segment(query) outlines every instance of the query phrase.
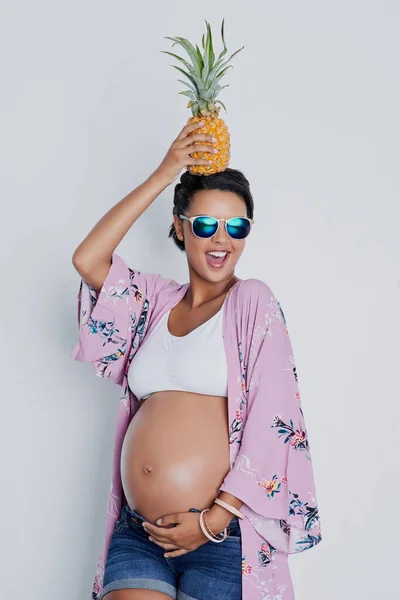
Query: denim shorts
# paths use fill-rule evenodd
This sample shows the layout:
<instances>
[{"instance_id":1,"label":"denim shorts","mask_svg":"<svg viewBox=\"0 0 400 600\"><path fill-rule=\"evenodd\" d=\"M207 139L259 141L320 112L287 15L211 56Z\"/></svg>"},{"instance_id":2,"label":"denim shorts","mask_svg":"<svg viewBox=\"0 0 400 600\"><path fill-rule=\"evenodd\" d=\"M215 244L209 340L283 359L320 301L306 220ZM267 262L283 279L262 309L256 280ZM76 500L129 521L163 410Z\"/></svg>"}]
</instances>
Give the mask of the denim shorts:
<instances>
[{"instance_id":1,"label":"denim shorts","mask_svg":"<svg viewBox=\"0 0 400 600\"><path fill-rule=\"evenodd\" d=\"M214 597L220 600L242 600L241 536L238 517L234 516L229 525L229 535L221 544L208 541L194 550L177 557L163 557L166 550L148 539L149 535L141 525L145 519L125 504L122 509L110 541L104 575L102 591L98 600L103 599L106 594L112 591L126 588L135 589L155 590L166 594L175 600L209 600ZM201 512L195 508L191 508L189 512Z\"/></svg>"}]
</instances>

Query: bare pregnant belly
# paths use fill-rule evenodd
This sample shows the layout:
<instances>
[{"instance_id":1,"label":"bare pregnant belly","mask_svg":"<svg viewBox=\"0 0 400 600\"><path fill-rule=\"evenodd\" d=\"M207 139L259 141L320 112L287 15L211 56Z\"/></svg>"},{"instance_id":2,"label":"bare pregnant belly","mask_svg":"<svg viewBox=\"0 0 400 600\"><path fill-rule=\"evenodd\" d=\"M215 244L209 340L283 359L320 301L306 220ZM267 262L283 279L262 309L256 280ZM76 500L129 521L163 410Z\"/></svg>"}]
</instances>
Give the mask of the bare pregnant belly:
<instances>
[{"instance_id":1,"label":"bare pregnant belly","mask_svg":"<svg viewBox=\"0 0 400 600\"><path fill-rule=\"evenodd\" d=\"M121 475L124 492L129 506L152 523L161 516L177 512L186 512L192 507L202 509L211 505L218 493L218 489L230 468L227 402L226 397L210 396L179 391L161 391L153 394L143 402L131 421L124 439L121 456Z\"/></svg>"}]
</instances>

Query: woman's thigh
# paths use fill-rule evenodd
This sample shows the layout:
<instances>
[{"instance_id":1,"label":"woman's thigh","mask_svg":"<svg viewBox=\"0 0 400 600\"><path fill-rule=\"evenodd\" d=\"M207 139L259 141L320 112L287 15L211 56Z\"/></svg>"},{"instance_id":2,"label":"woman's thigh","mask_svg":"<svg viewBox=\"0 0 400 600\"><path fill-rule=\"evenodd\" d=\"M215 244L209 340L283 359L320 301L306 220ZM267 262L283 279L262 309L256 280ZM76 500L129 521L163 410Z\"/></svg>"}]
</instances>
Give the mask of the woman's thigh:
<instances>
[{"instance_id":1,"label":"woman's thigh","mask_svg":"<svg viewBox=\"0 0 400 600\"><path fill-rule=\"evenodd\" d=\"M151 600L176 600L176 593L177 576L170 568L163 554L163 549L156 545L148 539L150 535L142 528L143 517L125 505L122 509L120 518L117 522L110 541L103 580L103 586L98 600L128 600L141 598Z\"/></svg>"},{"instance_id":2,"label":"woman's thigh","mask_svg":"<svg viewBox=\"0 0 400 600\"><path fill-rule=\"evenodd\" d=\"M105 598L108 600L170 600L170 596L156 591L139 589L123 589L115 591L106 594Z\"/></svg>"}]
</instances>

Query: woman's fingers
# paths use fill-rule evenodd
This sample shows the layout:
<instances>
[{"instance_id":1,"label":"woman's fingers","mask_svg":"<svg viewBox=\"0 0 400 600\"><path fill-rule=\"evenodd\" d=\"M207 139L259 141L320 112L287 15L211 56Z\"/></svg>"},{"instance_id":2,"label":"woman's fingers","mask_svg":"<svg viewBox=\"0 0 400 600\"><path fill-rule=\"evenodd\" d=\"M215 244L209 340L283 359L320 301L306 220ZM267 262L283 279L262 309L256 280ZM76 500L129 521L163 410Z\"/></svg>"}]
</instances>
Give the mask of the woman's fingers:
<instances>
[{"instance_id":1,"label":"woman's fingers","mask_svg":"<svg viewBox=\"0 0 400 600\"><path fill-rule=\"evenodd\" d=\"M191 165L210 165L212 161L208 159L200 158L194 158L190 155L195 152L205 152L213 154L217 154L219 150L211 145L197 143L200 142L205 142L214 143L218 141L210 134L192 133L204 125L197 123L192 123L185 126L174 142L173 145L177 151L181 152L186 159L185 166L188 167Z\"/></svg>"},{"instance_id":2,"label":"woman's fingers","mask_svg":"<svg viewBox=\"0 0 400 600\"><path fill-rule=\"evenodd\" d=\"M164 542L160 542L154 539L153 537L149 536L149 540L151 541L162 548L166 551L164 554L165 557L173 558L184 555L190 551L184 548L176 548L176 545L169 544Z\"/></svg>"},{"instance_id":3,"label":"woman's fingers","mask_svg":"<svg viewBox=\"0 0 400 600\"><path fill-rule=\"evenodd\" d=\"M164 527L151 524L153 523L146 522L143 526L144 530L153 538L157 541L164 543L169 543L173 544L176 533L175 532L176 527Z\"/></svg>"},{"instance_id":4,"label":"woman's fingers","mask_svg":"<svg viewBox=\"0 0 400 600\"><path fill-rule=\"evenodd\" d=\"M186 138L191 132L202 127L205 123L198 122L196 123L190 123L184 126L184 127L179 134L176 139L179 140Z\"/></svg>"},{"instance_id":5,"label":"woman's fingers","mask_svg":"<svg viewBox=\"0 0 400 600\"><path fill-rule=\"evenodd\" d=\"M180 171L185 167L187 168L191 165L211 165L212 161L205 159L193 158L190 154L197 151L214 153L213 149L206 144L197 147L193 145L194 135L190 135L205 124L196 122L188 124L184 127L176 139L172 143L160 165L156 170L159 177L168 185L174 182L179 175ZM200 141L210 141L210 136L205 135ZM182 140L187 140L183 144Z\"/></svg>"},{"instance_id":6,"label":"woman's fingers","mask_svg":"<svg viewBox=\"0 0 400 600\"><path fill-rule=\"evenodd\" d=\"M190 551L185 549L184 549L180 549L173 552L170 552L164 553L164 556L168 558L174 558L188 553Z\"/></svg>"},{"instance_id":7,"label":"woman's fingers","mask_svg":"<svg viewBox=\"0 0 400 600\"><path fill-rule=\"evenodd\" d=\"M176 545L158 540L151 536L149 536L149 540L168 551L176 550L178 549Z\"/></svg>"},{"instance_id":8,"label":"woman's fingers","mask_svg":"<svg viewBox=\"0 0 400 600\"><path fill-rule=\"evenodd\" d=\"M217 149L210 146L198 144L193 144L191 145L186 147L185 149L187 154L190 154L194 152L207 152L212 154L216 154L218 151Z\"/></svg>"},{"instance_id":9,"label":"woman's fingers","mask_svg":"<svg viewBox=\"0 0 400 600\"><path fill-rule=\"evenodd\" d=\"M203 142L201 141L212 143L218 142L216 138L210 134L193 134L179 141L178 146L178 147L183 148L187 146L196 142Z\"/></svg>"},{"instance_id":10,"label":"woman's fingers","mask_svg":"<svg viewBox=\"0 0 400 600\"><path fill-rule=\"evenodd\" d=\"M213 154L217 154L219 150L213 146L209 144L215 143L217 141L212 135L206 134L194 134L180 141L177 146L180 151L184 151L184 155L190 154L194 152L207 152ZM201 144L201 142L208 142L208 144L206 143Z\"/></svg>"}]
</instances>

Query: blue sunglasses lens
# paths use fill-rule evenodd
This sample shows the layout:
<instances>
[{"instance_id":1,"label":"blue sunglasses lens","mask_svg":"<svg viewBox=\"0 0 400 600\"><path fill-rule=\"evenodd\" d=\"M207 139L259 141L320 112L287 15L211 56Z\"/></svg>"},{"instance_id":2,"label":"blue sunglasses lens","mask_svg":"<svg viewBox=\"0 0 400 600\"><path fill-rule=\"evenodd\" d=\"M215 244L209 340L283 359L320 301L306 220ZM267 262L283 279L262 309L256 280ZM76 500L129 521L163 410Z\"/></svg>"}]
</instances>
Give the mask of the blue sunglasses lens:
<instances>
[{"instance_id":1,"label":"blue sunglasses lens","mask_svg":"<svg viewBox=\"0 0 400 600\"><path fill-rule=\"evenodd\" d=\"M215 218L211 217L204 216L200 216L195 218L193 222L193 230L196 235L203 238L207 238L212 236L216 233L218 226L218 222Z\"/></svg>"},{"instance_id":2,"label":"blue sunglasses lens","mask_svg":"<svg viewBox=\"0 0 400 600\"><path fill-rule=\"evenodd\" d=\"M215 218L206 216L199 216L194 219L193 224L193 230L196 235L203 238L211 237L216 233L218 226L218 222ZM246 219L239 217L230 219L227 223L227 231L230 236L235 239L243 239L250 233L250 222Z\"/></svg>"},{"instance_id":3,"label":"blue sunglasses lens","mask_svg":"<svg viewBox=\"0 0 400 600\"><path fill-rule=\"evenodd\" d=\"M250 222L246 219L237 217L232 219L228 221L227 226L227 231L231 237L237 239L241 239L246 238L250 231Z\"/></svg>"}]
</instances>

